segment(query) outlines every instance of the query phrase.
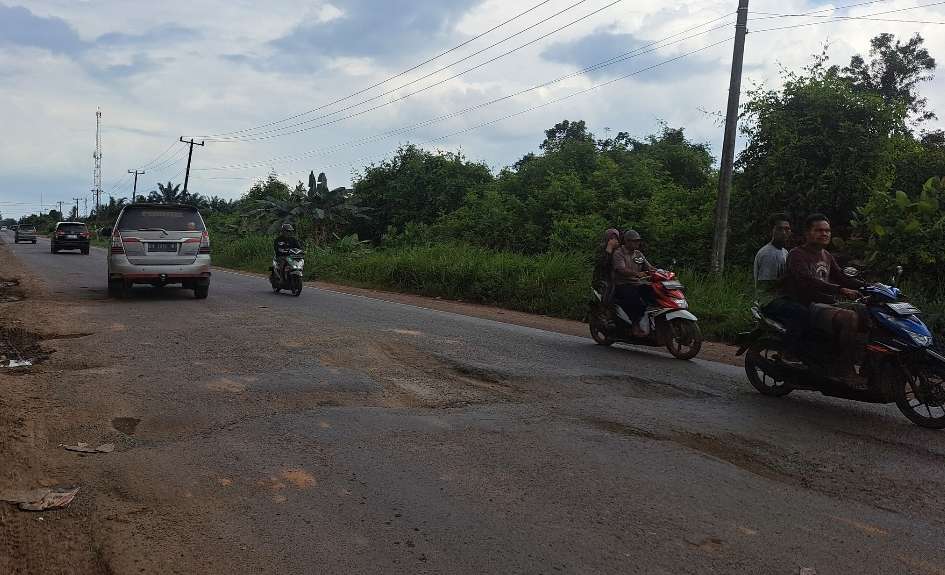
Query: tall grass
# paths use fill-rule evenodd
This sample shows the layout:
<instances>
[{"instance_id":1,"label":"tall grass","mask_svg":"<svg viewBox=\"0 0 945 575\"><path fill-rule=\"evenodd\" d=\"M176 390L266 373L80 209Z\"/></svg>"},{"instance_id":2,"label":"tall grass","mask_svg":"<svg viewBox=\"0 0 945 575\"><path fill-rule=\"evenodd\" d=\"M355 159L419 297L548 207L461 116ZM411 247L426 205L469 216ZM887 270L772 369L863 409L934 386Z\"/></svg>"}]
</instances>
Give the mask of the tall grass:
<instances>
[{"instance_id":1,"label":"tall grass","mask_svg":"<svg viewBox=\"0 0 945 575\"><path fill-rule=\"evenodd\" d=\"M460 244L392 248L378 251L351 252L328 249L308 249L306 256L306 277L365 287L391 290L499 306L511 309L571 319L583 319L588 299L591 276L590 264L584 257L574 254L548 254L532 256L496 251ZM734 341L737 335L751 326L750 307L753 297L753 281L748 270L732 270L720 275L680 270L680 279L686 285L691 311L699 317L702 331L709 340ZM249 235L233 239L221 239L222 234L216 234L214 245L214 264L264 273L270 264L272 252L272 237ZM945 291L905 284L902 289L925 313L924 318L940 333L945 332Z\"/></svg>"}]
</instances>

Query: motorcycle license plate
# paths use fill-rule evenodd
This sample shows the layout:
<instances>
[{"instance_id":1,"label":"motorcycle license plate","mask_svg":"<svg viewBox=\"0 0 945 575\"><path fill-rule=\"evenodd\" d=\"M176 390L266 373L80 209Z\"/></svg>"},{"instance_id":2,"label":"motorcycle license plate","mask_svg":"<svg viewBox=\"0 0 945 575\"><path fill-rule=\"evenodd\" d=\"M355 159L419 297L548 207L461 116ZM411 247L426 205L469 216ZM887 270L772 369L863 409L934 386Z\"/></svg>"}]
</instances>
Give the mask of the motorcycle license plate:
<instances>
[{"instance_id":1,"label":"motorcycle license plate","mask_svg":"<svg viewBox=\"0 0 945 575\"><path fill-rule=\"evenodd\" d=\"M170 252L176 253L178 244L174 243L162 242L149 242L148 245L148 252L163 252L165 253Z\"/></svg>"}]
</instances>

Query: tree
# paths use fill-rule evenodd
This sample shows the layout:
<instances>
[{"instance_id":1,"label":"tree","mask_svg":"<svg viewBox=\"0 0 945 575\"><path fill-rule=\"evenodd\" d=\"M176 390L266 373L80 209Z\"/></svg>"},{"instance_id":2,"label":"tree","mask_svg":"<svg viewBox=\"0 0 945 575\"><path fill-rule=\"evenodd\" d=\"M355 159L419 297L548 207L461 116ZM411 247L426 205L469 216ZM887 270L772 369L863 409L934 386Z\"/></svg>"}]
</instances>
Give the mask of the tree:
<instances>
[{"instance_id":1,"label":"tree","mask_svg":"<svg viewBox=\"0 0 945 575\"><path fill-rule=\"evenodd\" d=\"M184 203L188 195L180 190L181 184L174 185L169 180L166 185L161 183L157 183L157 190L151 191L148 197L148 202L159 203Z\"/></svg>"},{"instance_id":2,"label":"tree","mask_svg":"<svg viewBox=\"0 0 945 575\"><path fill-rule=\"evenodd\" d=\"M927 99L918 95L917 88L919 84L933 79L936 62L924 46L924 39L917 33L904 44L895 38L894 34L884 33L872 38L868 62L860 55L853 56L849 65L841 70L857 90L878 93L889 105L903 105L918 123L935 118L934 112L927 110Z\"/></svg>"},{"instance_id":3,"label":"tree","mask_svg":"<svg viewBox=\"0 0 945 575\"><path fill-rule=\"evenodd\" d=\"M469 192L487 185L493 181L493 176L487 166L469 161L460 153L446 152L431 152L412 145L407 145L399 148L392 158L366 167L362 173L355 175L353 194L360 207L370 210L371 220L359 220L354 228L361 237L375 241L381 240L391 226L397 230L402 230L408 223L431 224L441 217L458 209Z\"/></svg>"},{"instance_id":4,"label":"tree","mask_svg":"<svg viewBox=\"0 0 945 575\"><path fill-rule=\"evenodd\" d=\"M856 211L875 192L885 191L893 180L895 169L895 141L890 137L902 127L905 109L887 102L877 93L855 89L834 67L827 68L825 56L819 56L802 74L786 73L783 88L779 91L758 88L749 92L742 130L749 143L738 159L737 166L742 172L737 176L733 202L735 213L733 236L742 242L733 246L738 256L746 258L767 235L767 219L771 212L789 211L798 219L812 212L823 212L831 218L838 235L844 235Z\"/></svg>"}]
</instances>

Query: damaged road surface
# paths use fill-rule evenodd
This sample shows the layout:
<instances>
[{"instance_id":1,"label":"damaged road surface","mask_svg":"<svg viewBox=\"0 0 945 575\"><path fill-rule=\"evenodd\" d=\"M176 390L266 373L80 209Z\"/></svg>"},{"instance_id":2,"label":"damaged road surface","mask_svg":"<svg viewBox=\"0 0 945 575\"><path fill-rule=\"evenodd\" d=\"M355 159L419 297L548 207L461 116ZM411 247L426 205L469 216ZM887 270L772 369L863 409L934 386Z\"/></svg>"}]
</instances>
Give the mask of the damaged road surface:
<instances>
[{"instance_id":1,"label":"damaged road surface","mask_svg":"<svg viewBox=\"0 0 945 575\"><path fill-rule=\"evenodd\" d=\"M23 300L0 304L1 324L34 332L45 360L14 376L0 371L0 436L4 440L0 491L79 486L69 506L31 513L0 503L0 573L621 573L660 574L801 573L945 574L945 435L914 427L892 407L862 405L798 393L778 401L751 391L740 368L701 361L680 362L653 352L594 346L591 340L312 288L299 298L271 293L265 279L215 269L208 300L174 288L136 288L131 299L107 298L103 250L89 256L51 255L43 239L35 245L0 246L0 269L27 288ZM63 449L76 444L114 447L107 455Z\"/></svg>"}]
</instances>

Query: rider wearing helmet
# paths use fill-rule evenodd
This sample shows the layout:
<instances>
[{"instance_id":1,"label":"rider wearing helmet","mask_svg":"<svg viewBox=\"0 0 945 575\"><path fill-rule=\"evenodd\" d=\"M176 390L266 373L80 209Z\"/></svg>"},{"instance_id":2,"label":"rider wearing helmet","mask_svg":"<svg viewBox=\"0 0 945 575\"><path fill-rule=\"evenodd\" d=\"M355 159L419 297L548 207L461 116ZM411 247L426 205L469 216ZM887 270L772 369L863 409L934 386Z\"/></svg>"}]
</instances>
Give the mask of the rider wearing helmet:
<instances>
[{"instance_id":1,"label":"rider wearing helmet","mask_svg":"<svg viewBox=\"0 0 945 575\"><path fill-rule=\"evenodd\" d=\"M281 276L284 272L284 267L286 263L286 257L289 253L291 249L301 249L302 247L295 235L294 227L289 223L283 223L280 229L280 235L274 239L274 245L275 257L279 267L279 272Z\"/></svg>"}]
</instances>

